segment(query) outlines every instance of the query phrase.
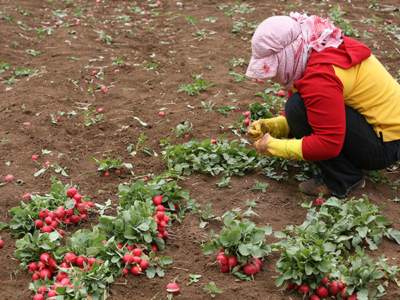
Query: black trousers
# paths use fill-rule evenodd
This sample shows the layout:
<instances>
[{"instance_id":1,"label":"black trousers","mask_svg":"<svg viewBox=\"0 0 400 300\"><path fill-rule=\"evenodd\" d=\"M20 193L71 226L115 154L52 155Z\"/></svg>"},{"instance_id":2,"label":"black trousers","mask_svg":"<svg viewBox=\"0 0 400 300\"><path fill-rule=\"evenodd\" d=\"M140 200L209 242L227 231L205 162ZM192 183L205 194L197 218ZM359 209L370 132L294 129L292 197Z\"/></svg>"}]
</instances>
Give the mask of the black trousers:
<instances>
[{"instance_id":1,"label":"black trousers","mask_svg":"<svg viewBox=\"0 0 400 300\"><path fill-rule=\"evenodd\" d=\"M400 140L388 142L383 142L382 138L378 137L372 127L360 113L345 105L346 119L346 131L344 143L340 154L336 157L323 161L314 162L321 170L324 184L333 195L340 197L345 197L352 186L365 177L362 169L367 170L380 170L388 167L400 160ZM294 93L289 98L285 107L286 118L292 133L298 139L311 135L313 130L308 122L307 111L304 102L299 93Z\"/></svg>"}]
</instances>

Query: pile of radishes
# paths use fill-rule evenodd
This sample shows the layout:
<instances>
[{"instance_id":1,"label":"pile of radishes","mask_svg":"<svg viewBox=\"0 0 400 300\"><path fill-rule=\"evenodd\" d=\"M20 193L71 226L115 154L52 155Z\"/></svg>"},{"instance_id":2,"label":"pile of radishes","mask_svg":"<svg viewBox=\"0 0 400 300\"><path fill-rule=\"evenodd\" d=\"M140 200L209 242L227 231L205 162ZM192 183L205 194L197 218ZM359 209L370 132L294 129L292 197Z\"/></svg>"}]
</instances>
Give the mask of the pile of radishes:
<instances>
[{"instance_id":1,"label":"pile of radishes","mask_svg":"<svg viewBox=\"0 0 400 300\"><path fill-rule=\"evenodd\" d=\"M342 300L346 300L344 299L351 300L357 300L357 294L345 295L347 287L341 282L337 281L331 281L330 283L328 277L326 277L321 281L322 285L315 290L315 294L310 295L310 300L320 300L329 297L329 295L334 296L340 294ZM307 294L311 291L308 285L298 285L292 282L287 285L286 290L300 290L298 291L303 294Z\"/></svg>"},{"instance_id":2,"label":"pile of radishes","mask_svg":"<svg viewBox=\"0 0 400 300\"><path fill-rule=\"evenodd\" d=\"M152 216L156 219L154 219L158 226L157 229L159 232L156 236L160 238L164 238L168 237L168 232L165 230L168 223L170 221L168 216L164 214L165 208L162 204L161 206L162 200L162 194L158 196L154 197L153 202L157 207L157 213Z\"/></svg>"},{"instance_id":3,"label":"pile of radishes","mask_svg":"<svg viewBox=\"0 0 400 300\"><path fill-rule=\"evenodd\" d=\"M254 275L258 274L261 268L262 264L261 260L257 258L251 257L251 261L249 263L245 263L239 262L237 258L234 256L230 256L229 258L225 255L225 251L221 248L220 249L220 253L218 257L217 256L217 261L220 266L220 269L222 273L232 272L235 267L239 265L240 266L242 266L235 271L240 272L242 272L242 267L245 274L251 276L253 279Z\"/></svg>"},{"instance_id":4,"label":"pile of radishes","mask_svg":"<svg viewBox=\"0 0 400 300\"><path fill-rule=\"evenodd\" d=\"M123 256L123 260L125 264L125 266L123 269L123 275L127 275L130 272L130 274L135 275L143 274L143 273L147 268L149 264L150 263L146 260L141 258L142 252L142 250L134 246L128 245L127 248L131 253L126 254ZM128 268L126 267L130 267L130 270Z\"/></svg>"},{"instance_id":5,"label":"pile of radishes","mask_svg":"<svg viewBox=\"0 0 400 300\"><path fill-rule=\"evenodd\" d=\"M73 224L78 224L83 221L87 218L88 209L91 209L93 207L93 203L89 201L87 202L82 202L82 197L75 188L70 188L67 192L67 196L72 198L71 200L75 202L74 209L68 209L64 206L60 206L53 212L46 209L42 209L39 213L39 219L34 221L35 227L44 233L48 232L49 233L57 229L62 224L68 225ZM62 235L64 234L63 230L57 230Z\"/></svg>"}]
</instances>

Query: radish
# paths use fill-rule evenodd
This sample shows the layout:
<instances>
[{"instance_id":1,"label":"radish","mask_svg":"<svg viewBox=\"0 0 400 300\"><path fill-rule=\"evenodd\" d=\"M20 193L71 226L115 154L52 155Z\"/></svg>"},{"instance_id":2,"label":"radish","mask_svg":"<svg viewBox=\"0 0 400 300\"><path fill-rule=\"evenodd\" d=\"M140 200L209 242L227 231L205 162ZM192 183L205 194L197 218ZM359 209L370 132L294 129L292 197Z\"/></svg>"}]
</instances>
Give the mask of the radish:
<instances>
[{"instance_id":1,"label":"radish","mask_svg":"<svg viewBox=\"0 0 400 300\"><path fill-rule=\"evenodd\" d=\"M88 207L93 208L94 204L92 202L88 201L89 202L85 202L85 203Z\"/></svg>"},{"instance_id":2,"label":"radish","mask_svg":"<svg viewBox=\"0 0 400 300\"><path fill-rule=\"evenodd\" d=\"M38 264L39 271L40 270L46 268L46 263L42 261L41 260Z\"/></svg>"},{"instance_id":3,"label":"radish","mask_svg":"<svg viewBox=\"0 0 400 300\"><path fill-rule=\"evenodd\" d=\"M329 281L328 277L326 277L322 280L322 284L326 285Z\"/></svg>"},{"instance_id":4,"label":"radish","mask_svg":"<svg viewBox=\"0 0 400 300\"><path fill-rule=\"evenodd\" d=\"M153 251L156 252L158 251L158 246L157 245L153 245L151 246Z\"/></svg>"},{"instance_id":5,"label":"radish","mask_svg":"<svg viewBox=\"0 0 400 300\"><path fill-rule=\"evenodd\" d=\"M69 197L73 197L77 192L77 190L76 189L72 187L73 188L69 188L67 191L67 194Z\"/></svg>"},{"instance_id":6,"label":"radish","mask_svg":"<svg viewBox=\"0 0 400 300\"><path fill-rule=\"evenodd\" d=\"M57 263L54 259L50 257L48 260L48 264L50 268L54 268L56 267Z\"/></svg>"},{"instance_id":7,"label":"radish","mask_svg":"<svg viewBox=\"0 0 400 300\"><path fill-rule=\"evenodd\" d=\"M140 271L138 267L137 266L133 266L130 270L130 273L134 275L139 275L140 273Z\"/></svg>"},{"instance_id":8,"label":"radish","mask_svg":"<svg viewBox=\"0 0 400 300\"><path fill-rule=\"evenodd\" d=\"M326 288L324 287L319 287L316 292L317 295L324 298L324 297L328 297L328 292Z\"/></svg>"},{"instance_id":9,"label":"radish","mask_svg":"<svg viewBox=\"0 0 400 300\"><path fill-rule=\"evenodd\" d=\"M42 232L45 233L51 233L53 231L51 227L49 226L45 226L42 228Z\"/></svg>"},{"instance_id":10,"label":"radish","mask_svg":"<svg viewBox=\"0 0 400 300\"><path fill-rule=\"evenodd\" d=\"M52 229L56 229L58 226L58 222L54 221L53 220L50 224L50 226Z\"/></svg>"},{"instance_id":11,"label":"radish","mask_svg":"<svg viewBox=\"0 0 400 300\"><path fill-rule=\"evenodd\" d=\"M135 246L131 245L127 245L126 247L129 251L133 251L135 248Z\"/></svg>"},{"instance_id":12,"label":"radish","mask_svg":"<svg viewBox=\"0 0 400 300\"><path fill-rule=\"evenodd\" d=\"M160 195L158 196L157 196L153 199L153 203L158 206L159 205L161 205L162 201L162 197L164 196Z\"/></svg>"},{"instance_id":13,"label":"radish","mask_svg":"<svg viewBox=\"0 0 400 300\"><path fill-rule=\"evenodd\" d=\"M282 97L286 94L285 93L283 90L279 90L281 91L278 91L277 95L278 93L278 96Z\"/></svg>"},{"instance_id":14,"label":"radish","mask_svg":"<svg viewBox=\"0 0 400 300\"><path fill-rule=\"evenodd\" d=\"M133 262L133 258L132 255L128 254L127 254L123 256L123 260L125 264L131 264Z\"/></svg>"},{"instance_id":15,"label":"radish","mask_svg":"<svg viewBox=\"0 0 400 300\"><path fill-rule=\"evenodd\" d=\"M100 108L96 111L101 114L102 112L103 114L103 108Z\"/></svg>"},{"instance_id":16,"label":"radish","mask_svg":"<svg viewBox=\"0 0 400 300\"><path fill-rule=\"evenodd\" d=\"M77 193L77 195L76 193L73 197L76 201L81 202L82 196L81 195Z\"/></svg>"},{"instance_id":17,"label":"radish","mask_svg":"<svg viewBox=\"0 0 400 300\"><path fill-rule=\"evenodd\" d=\"M45 280L46 276L49 280L51 277L51 273L49 269L44 269L40 271L40 278L43 280Z\"/></svg>"},{"instance_id":18,"label":"radish","mask_svg":"<svg viewBox=\"0 0 400 300\"><path fill-rule=\"evenodd\" d=\"M260 83L263 83L263 80L259 79L256 80Z\"/></svg>"},{"instance_id":19,"label":"radish","mask_svg":"<svg viewBox=\"0 0 400 300\"><path fill-rule=\"evenodd\" d=\"M92 75L96 75L98 73L96 71L92 71Z\"/></svg>"},{"instance_id":20,"label":"radish","mask_svg":"<svg viewBox=\"0 0 400 300\"><path fill-rule=\"evenodd\" d=\"M109 177L110 175L107 171L104 175L105 177Z\"/></svg>"},{"instance_id":21,"label":"radish","mask_svg":"<svg viewBox=\"0 0 400 300\"><path fill-rule=\"evenodd\" d=\"M246 119L244 122L245 125L248 126L250 122L250 119Z\"/></svg>"},{"instance_id":22,"label":"radish","mask_svg":"<svg viewBox=\"0 0 400 300\"><path fill-rule=\"evenodd\" d=\"M61 263L60 267L63 268L68 268L69 267L67 263L66 262L62 262L64 263Z\"/></svg>"},{"instance_id":23,"label":"radish","mask_svg":"<svg viewBox=\"0 0 400 300\"><path fill-rule=\"evenodd\" d=\"M115 172L118 176L119 174L120 176L121 172L120 170L116 170Z\"/></svg>"},{"instance_id":24,"label":"radish","mask_svg":"<svg viewBox=\"0 0 400 300\"><path fill-rule=\"evenodd\" d=\"M224 254L220 254L217 258L217 263L218 261L220 265L227 265L228 263L228 259Z\"/></svg>"},{"instance_id":25,"label":"radish","mask_svg":"<svg viewBox=\"0 0 400 300\"><path fill-rule=\"evenodd\" d=\"M316 199L316 204L318 205L322 205L325 201L323 199L319 198Z\"/></svg>"},{"instance_id":26,"label":"radish","mask_svg":"<svg viewBox=\"0 0 400 300\"><path fill-rule=\"evenodd\" d=\"M38 266L36 262L33 262L29 264L29 268L33 271L34 271L38 270Z\"/></svg>"},{"instance_id":27,"label":"radish","mask_svg":"<svg viewBox=\"0 0 400 300\"><path fill-rule=\"evenodd\" d=\"M52 164L48 161L46 161L45 164L45 166L50 166Z\"/></svg>"},{"instance_id":28,"label":"radish","mask_svg":"<svg viewBox=\"0 0 400 300\"><path fill-rule=\"evenodd\" d=\"M102 91L100 92L105 92L106 91L106 87L104 86L102 86L100 90Z\"/></svg>"},{"instance_id":29,"label":"radish","mask_svg":"<svg viewBox=\"0 0 400 300\"><path fill-rule=\"evenodd\" d=\"M217 141L214 139L212 139L211 142L212 144L216 144Z\"/></svg>"},{"instance_id":30,"label":"radish","mask_svg":"<svg viewBox=\"0 0 400 300\"><path fill-rule=\"evenodd\" d=\"M163 211L165 211L165 207L162 205L158 205L157 207L157 211L165 212Z\"/></svg>"},{"instance_id":31,"label":"radish","mask_svg":"<svg viewBox=\"0 0 400 300\"><path fill-rule=\"evenodd\" d=\"M164 222L167 223L168 223L169 219L170 218L166 215L164 215Z\"/></svg>"},{"instance_id":32,"label":"radish","mask_svg":"<svg viewBox=\"0 0 400 300\"><path fill-rule=\"evenodd\" d=\"M328 289L330 294L335 295L337 295L340 291L339 284L341 283L337 281L332 281L329 285Z\"/></svg>"},{"instance_id":33,"label":"radish","mask_svg":"<svg viewBox=\"0 0 400 300\"><path fill-rule=\"evenodd\" d=\"M164 212L159 211L158 213L157 211L157 217L160 221L164 219Z\"/></svg>"},{"instance_id":34,"label":"radish","mask_svg":"<svg viewBox=\"0 0 400 300\"><path fill-rule=\"evenodd\" d=\"M139 264L140 264L141 260L142 261L140 257L136 256L133 257L133 262Z\"/></svg>"},{"instance_id":35,"label":"radish","mask_svg":"<svg viewBox=\"0 0 400 300\"><path fill-rule=\"evenodd\" d=\"M142 270L142 271L146 270L149 264L149 262L145 260L142 260L139 264L139 265Z\"/></svg>"},{"instance_id":36,"label":"radish","mask_svg":"<svg viewBox=\"0 0 400 300\"><path fill-rule=\"evenodd\" d=\"M38 288L38 293L40 294L44 294L47 290L48 289L44 286L42 286Z\"/></svg>"},{"instance_id":37,"label":"radish","mask_svg":"<svg viewBox=\"0 0 400 300\"><path fill-rule=\"evenodd\" d=\"M357 295L358 294L354 294L350 296L346 299L351 300L358 300Z\"/></svg>"},{"instance_id":38,"label":"radish","mask_svg":"<svg viewBox=\"0 0 400 300\"><path fill-rule=\"evenodd\" d=\"M82 256L79 256L78 258L77 256L76 263L79 267L83 267L85 262L86 264L87 262L87 261L86 257Z\"/></svg>"},{"instance_id":39,"label":"radish","mask_svg":"<svg viewBox=\"0 0 400 300\"><path fill-rule=\"evenodd\" d=\"M29 193L24 195L23 194L22 198L31 198L31 194Z\"/></svg>"},{"instance_id":40,"label":"radish","mask_svg":"<svg viewBox=\"0 0 400 300\"><path fill-rule=\"evenodd\" d=\"M342 299L344 300L349 298L348 297L347 295L344 295L346 291L347 287L343 288L340 294Z\"/></svg>"},{"instance_id":41,"label":"radish","mask_svg":"<svg viewBox=\"0 0 400 300\"><path fill-rule=\"evenodd\" d=\"M233 268L238 265L238 261L236 257L235 256L231 256L228 260L228 266L231 268Z\"/></svg>"},{"instance_id":42,"label":"radish","mask_svg":"<svg viewBox=\"0 0 400 300\"><path fill-rule=\"evenodd\" d=\"M229 272L229 266L227 265L220 265L220 269L222 273L226 273Z\"/></svg>"},{"instance_id":43,"label":"radish","mask_svg":"<svg viewBox=\"0 0 400 300\"><path fill-rule=\"evenodd\" d=\"M60 283L64 278L68 278L68 274L64 272L59 272L56 277L56 278Z\"/></svg>"},{"instance_id":44,"label":"radish","mask_svg":"<svg viewBox=\"0 0 400 300\"><path fill-rule=\"evenodd\" d=\"M41 294L36 294L33 299L34 300L44 300L45 299L43 295Z\"/></svg>"},{"instance_id":45,"label":"radish","mask_svg":"<svg viewBox=\"0 0 400 300\"><path fill-rule=\"evenodd\" d=\"M38 219L37 221L36 219L34 223L36 227L37 228L39 229L43 227L43 221Z\"/></svg>"},{"instance_id":46,"label":"radish","mask_svg":"<svg viewBox=\"0 0 400 300\"><path fill-rule=\"evenodd\" d=\"M50 257L50 255L46 253L42 253L44 254L41 254L40 259L41 261L47 263L49 261Z\"/></svg>"},{"instance_id":47,"label":"radish","mask_svg":"<svg viewBox=\"0 0 400 300\"><path fill-rule=\"evenodd\" d=\"M34 156L33 154L32 159L37 161L38 159L38 158L35 154Z\"/></svg>"},{"instance_id":48,"label":"radish","mask_svg":"<svg viewBox=\"0 0 400 300\"><path fill-rule=\"evenodd\" d=\"M320 298L319 297L315 295L311 295L310 298L310 300L320 300Z\"/></svg>"},{"instance_id":49,"label":"radish","mask_svg":"<svg viewBox=\"0 0 400 300\"><path fill-rule=\"evenodd\" d=\"M248 275L252 275L256 274L257 270L256 266L253 264L246 264L246 266L244 268L244 272Z\"/></svg>"},{"instance_id":50,"label":"radish","mask_svg":"<svg viewBox=\"0 0 400 300\"><path fill-rule=\"evenodd\" d=\"M73 264L75 263L77 259L75 254L73 253L67 253L64 258L65 262L68 263Z\"/></svg>"},{"instance_id":51,"label":"radish","mask_svg":"<svg viewBox=\"0 0 400 300\"><path fill-rule=\"evenodd\" d=\"M32 276L32 280L35 281L40 279L40 273L39 272L35 272Z\"/></svg>"},{"instance_id":52,"label":"radish","mask_svg":"<svg viewBox=\"0 0 400 300\"><path fill-rule=\"evenodd\" d=\"M166 114L162 111L158 113L158 116L164 116ZM146 19L146 21L147 21L147 20Z\"/></svg>"},{"instance_id":53,"label":"radish","mask_svg":"<svg viewBox=\"0 0 400 300\"><path fill-rule=\"evenodd\" d=\"M250 111L246 111L244 114L244 115L247 119L250 115L252 113Z\"/></svg>"},{"instance_id":54,"label":"radish","mask_svg":"<svg viewBox=\"0 0 400 300\"><path fill-rule=\"evenodd\" d=\"M156 236L156 237L161 238L163 238L163 235L160 231Z\"/></svg>"},{"instance_id":55,"label":"radish","mask_svg":"<svg viewBox=\"0 0 400 300\"><path fill-rule=\"evenodd\" d=\"M138 248L135 248L132 253L133 253L134 256L141 256L142 254L142 250Z\"/></svg>"},{"instance_id":56,"label":"radish","mask_svg":"<svg viewBox=\"0 0 400 300\"><path fill-rule=\"evenodd\" d=\"M68 225L72 222L71 221L69 218L65 218L64 221L65 224Z\"/></svg>"},{"instance_id":57,"label":"radish","mask_svg":"<svg viewBox=\"0 0 400 300\"><path fill-rule=\"evenodd\" d=\"M61 282L62 286L66 286L66 285L70 284L70 280L68 278L64 278L64 280L63 278Z\"/></svg>"},{"instance_id":58,"label":"radish","mask_svg":"<svg viewBox=\"0 0 400 300\"><path fill-rule=\"evenodd\" d=\"M57 296L57 294L54 290L50 290L48 293L48 297L52 297Z\"/></svg>"},{"instance_id":59,"label":"radish","mask_svg":"<svg viewBox=\"0 0 400 300\"><path fill-rule=\"evenodd\" d=\"M4 242L0 239L0 247L1 249L4 245Z\"/></svg>"},{"instance_id":60,"label":"radish","mask_svg":"<svg viewBox=\"0 0 400 300\"><path fill-rule=\"evenodd\" d=\"M162 233L163 237L163 238L167 238L168 236L168 232L164 230Z\"/></svg>"},{"instance_id":61,"label":"radish","mask_svg":"<svg viewBox=\"0 0 400 300\"><path fill-rule=\"evenodd\" d=\"M13 181L14 180L14 176L10 174L5 177L5 182Z\"/></svg>"},{"instance_id":62,"label":"radish","mask_svg":"<svg viewBox=\"0 0 400 300\"><path fill-rule=\"evenodd\" d=\"M253 256L252 261L254 261L257 265L258 263L259 268L261 268L262 264L261 260L257 258L254 258Z\"/></svg>"},{"instance_id":63,"label":"radish","mask_svg":"<svg viewBox=\"0 0 400 300\"><path fill-rule=\"evenodd\" d=\"M301 285L299 290L301 290L299 291L305 294L309 292L309 287L306 285Z\"/></svg>"},{"instance_id":64,"label":"radish","mask_svg":"<svg viewBox=\"0 0 400 300\"><path fill-rule=\"evenodd\" d=\"M46 209L42 209L39 213L39 217L43 219L46 217L47 217L48 213L48 210Z\"/></svg>"},{"instance_id":65,"label":"radish","mask_svg":"<svg viewBox=\"0 0 400 300\"><path fill-rule=\"evenodd\" d=\"M175 283L169 283L167 286L167 292L175 294L178 294L180 290L179 286L174 282Z\"/></svg>"},{"instance_id":66,"label":"radish","mask_svg":"<svg viewBox=\"0 0 400 300\"><path fill-rule=\"evenodd\" d=\"M51 224L52 220L50 217L46 217L44 220L45 223L47 224Z\"/></svg>"},{"instance_id":67,"label":"radish","mask_svg":"<svg viewBox=\"0 0 400 300\"><path fill-rule=\"evenodd\" d=\"M339 285L339 289L342 290L344 289L344 283L340 282Z\"/></svg>"},{"instance_id":68,"label":"radish","mask_svg":"<svg viewBox=\"0 0 400 300\"><path fill-rule=\"evenodd\" d=\"M66 211L67 215L68 216L72 216L74 212L74 210L73 209L69 209Z\"/></svg>"},{"instance_id":69,"label":"radish","mask_svg":"<svg viewBox=\"0 0 400 300\"><path fill-rule=\"evenodd\" d=\"M117 247L120 249L124 248L123 247L123 245L121 244L117 244Z\"/></svg>"},{"instance_id":70,"label":"radish","mask_svg":"<svg viewBox=\"0 0 400 300\"><path fill-rule=\"evenodd\" d=\"M291 282L287 285L286 290L290 290L294 289L295 285L295 283L293 282Z\"/></svg>"}]
</instances>

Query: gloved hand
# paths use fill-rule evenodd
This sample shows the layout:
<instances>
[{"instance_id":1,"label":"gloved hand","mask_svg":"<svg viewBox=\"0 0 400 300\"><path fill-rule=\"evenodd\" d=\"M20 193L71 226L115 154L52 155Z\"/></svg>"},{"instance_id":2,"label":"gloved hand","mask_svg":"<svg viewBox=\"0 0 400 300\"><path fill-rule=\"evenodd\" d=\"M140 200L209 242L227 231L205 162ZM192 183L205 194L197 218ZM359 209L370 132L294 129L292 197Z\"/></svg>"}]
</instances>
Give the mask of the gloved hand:
<instances>
[{"instance_id":1,"label":"gloved hand","mask_svg":"<svg viewBox=\"0 0 400 300\"><path fill-rule=\"evenodd\" d=\"M258 120L253 122L248 126L247 131L248 136L252 138L255 142L259 140L268 132L272 137L278 138L285 137L285 138L289 136L290 130L289 126L285 117L280 115L279 117L267 119Z\"/></svg>"},{"instance_id":2,"label":"gloved hand","mask_svg":"<svg viewBox=\"0 0 400 300\"><path fill-rule=\"evenodd\" d=\"M288 159L292 158L304 160L302 152L302 139L298 139L284 140L274 138L268 133L266 133L261 140L255 142L254 146L257 152L267 156L273 156Z\"/></svg>"}]
</instances>

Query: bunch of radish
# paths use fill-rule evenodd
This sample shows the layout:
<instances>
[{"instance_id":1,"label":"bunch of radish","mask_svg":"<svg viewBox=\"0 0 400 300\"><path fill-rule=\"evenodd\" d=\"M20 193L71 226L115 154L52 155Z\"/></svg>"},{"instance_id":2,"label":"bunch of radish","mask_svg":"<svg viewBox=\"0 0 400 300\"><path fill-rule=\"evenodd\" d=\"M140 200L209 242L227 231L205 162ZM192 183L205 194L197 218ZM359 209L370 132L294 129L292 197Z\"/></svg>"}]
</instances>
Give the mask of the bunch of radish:
<instances>
[{"instance_id":1,"label":"bunch of radish","mask_svg":"<svg viewBox=\"0 0 400 300\"><path fill-rule=\"evenodd\" d=\"M357 294L355 293L349 296L345 295L347 287L341 282L337 281L331 281L330 283L328 277L326 277L321 281L322 285L315 290L315 294L310 295L310 300L320 300L329 297L329 295L334 296L340 294L342 300L357 300ZM309 293L310 289L308 285L298 285L293 282L289 282L286 287L286 290L299 290L300 293L305 294Z\"/></svg>"},{"instance_id":2,"label":"bunch of radish","mask_svg":"<svg viewBox=\"0 0 400 300\"><path fill-rule=\"evenodd\" d=\"M168 237L168 233L166 230L166 226L169 222L170 221L168 216L164 213L165 209L165 207L161 204L163 195L159 195L159 196L154 197L153 202L157 207L157 211L154 215L153 213L154 220L157 224L158 225L157 229L159 233L158 232L157 237L161 238L165 238Z\"/></svg>"},{"instance_id":3,"label":"bunch of radish","mask_svg":"<svg viewBox=\"0 0 400 300\"><path fill-rule=\"evenodd\" d=\"M221 272L223 273L232 272L237 265L242 266L235 271L240 272L242 272L242 268L246 275L248 275L254 278L254 275L258 274L261 268L262 264L261 260L257 258L252 257L250 258L250 262L246 263L239 262L236 256L230 256L229 258L225 255L225 251L221 248L220 249L220 253L218 257L217 256L217 261L220 267Z\"/></svg>"},{"instance_id":4,"label":"bunch of radish","mask_svg":"<svg viewBox=\"0 0 400 300\"><path fill-rule=\"evenodd\" d=\"M64 223L66 225L74 224L78 224L82 221L84 221L87 217L88 210L93 207L93 203L88 201L89 202L82 202L82 197L75 188L71 188L67 190L67 195L72 198L71 200L75 202L74 209L68 209L64 206L60 206L53 212L46 209L42 209L39 213L39 218L34 223L37 229L44 233L47 232L51 232L55 230ZM58 230L61 235L64 234L63 230Z\"/></svg>"},{"instance_id":5,"label":"bunch of radish","mask_svg":"<svg viewBox=\"0 0 400 300\"><path fill-rule=\"evenodd\" d=\"M123 260L125 264L125 266L123 269L123 275L127 275L129 273L133 275L137 275L142 274L146 270L150 263L146 260L141 258L142 254L142 250L140 248L136 248L135 246L128 245L126 248L132 252L126 254L123 256Z\"/></svg>"}]
</instances>

